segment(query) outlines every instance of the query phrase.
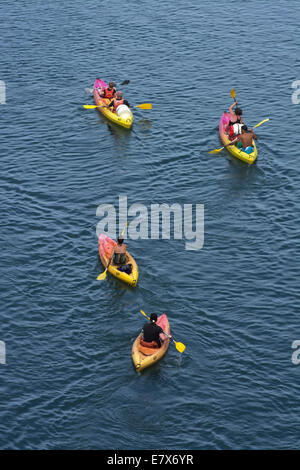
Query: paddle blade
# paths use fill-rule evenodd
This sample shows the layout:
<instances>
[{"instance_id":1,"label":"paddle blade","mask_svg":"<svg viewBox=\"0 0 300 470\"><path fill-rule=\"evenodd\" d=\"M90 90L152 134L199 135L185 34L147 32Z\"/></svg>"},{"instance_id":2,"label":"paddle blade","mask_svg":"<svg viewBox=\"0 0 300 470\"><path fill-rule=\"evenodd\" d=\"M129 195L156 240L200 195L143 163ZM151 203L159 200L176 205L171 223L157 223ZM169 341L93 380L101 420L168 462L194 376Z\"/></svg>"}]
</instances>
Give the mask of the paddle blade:
<instances>
[{"instance_id":1,"label":"paddle blade","mask_svg":"<svg viewBox=\"0 0 300 470\"><path fill-rule=\"evenodd\" d=\"M176 348L180 353L183 353L186 348L186 347L183 343L174 341Z\"/></svg>"},{"instance_id":2,"label":"paddle blade","mask_svg":"<svg viewBox=\"0 0 300 470\"><path fill-rule=\"evenodd\" d=\"M268 118L262 121L253 127L255 128L266 122L270 120L270 118Z\"/></svg>"},{"instance_id":3,"label":"paddle blade","mask_svg":"<svg viewBox=\"0 0 300 470\"><path fill-rule=\"evenodd\" d=\"M89 109L93 109L99 107L96 105L83 105L84 108Z\"/></svg>"},{"instance_id":4,"label":"paddle blade","mask_svg":"<svg viewBox=\"0 0 300 470\"><path fill-rule=\"evenodd\" d=\"M235 89L233 88L230 92L230 93L231 96L234 100L236 95L235 94Z\"/></svg>"},{"instance_id":5,"label":"paddle blade","mask_svg":"<svg viewBox=\"0 0 300 470\"><path fill-rule=\"evenodd\" d=\"M126 85L130 83L130 80L125 80L119 85L123 86L121 85Z\"/></svg>"},{"instance_id":6,"label":"paddle blade","mask_svg":"<svg viewBox=\"0 0 300 470\"><path fill-rule=\"evenodd\" d=\"M107 274L107 270L104 271L104 272L100 274L97 278L97 280L103 280L105 279Z\"/></svg>"},{"instance_id":7,"label":"paddle blade","mask_svg":"<svg viewBox=\"0 0 300 470\"><path fill-rule=\"evenodd\" d=\"M150 103L144 103L140 105L135 106L142 109L152 109L152 104Z\"/></svg>"},{"instance_id":8,"label":"paddle blade","mask_svg":"<svg viewBox=\"0 0 300 470\"><path fill-rule=\"evenodd\" d=\"M221 147L223 148L213 150L208 152L210 153L208 154L214 154L218 153L222 150L223 150L224 147Z\"/></svg>"},{"instance_id":9,"label":"paddle blade","mask_svg":"<svg viewBox=\"0 0 300 470\"><path fill-rule=\"evenodd\" d=\"M149 320L151 319L146 315L144 311L140 309L140 312Z\"/></svg>"}]
</instances>

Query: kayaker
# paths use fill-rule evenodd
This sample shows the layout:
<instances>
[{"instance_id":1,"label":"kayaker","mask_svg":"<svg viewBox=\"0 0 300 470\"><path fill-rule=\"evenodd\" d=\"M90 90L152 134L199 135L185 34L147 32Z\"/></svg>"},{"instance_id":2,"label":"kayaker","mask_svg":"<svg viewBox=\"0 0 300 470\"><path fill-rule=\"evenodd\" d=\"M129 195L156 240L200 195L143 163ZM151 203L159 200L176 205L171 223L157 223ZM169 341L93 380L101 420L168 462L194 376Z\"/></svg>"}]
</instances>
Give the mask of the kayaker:
<instances>
[{"instance_id":1,"label":"kayaker","mask_svg":"<svg viewBox=\"0 0 300 470\"><path fill-rule=\"evenodd\" d=\"M118 266L126 264L126 256L127 246L128 245L124 244L124 240L122 236L119 236L117 240L117 244L114 248L112 255L112 260L113 264Z\"/></svg>"},{"instance_id":2,"label":"kayaker","mask_svg":"<svg viewBox=\"0 0 300 470\"><path fill-rule=\"evenodd\" d=\"M116 113L118 107L121 105L126 105L129 109L130 107L130 105L127 100L123 99L123 92L121 91L117 91L115 97L107 107L109 107L107 108L113 107L113 109Z\"/></svg>"},{"instance_id":3,"label":"kayaker","mask_svg":"<svg viewBox=\"0 0 300 470\"><path fill-rule=\"evenodd\" d=\"M236 106L237 102L234 103L229 107L230 119L228 126L229 137L232 139L233 138L237 135L241 134L241 128L244 123L243 124L242 115L242 109L237 107L233 110L234 106Z\"/></svg>"},{"instance_id":4,"label":"kayaker","mask_svg":"<svg viewBox=\"0 0 300 470\"><path fill-rule=\"evenodd\" d=\"M156 343L158 347L162 347L161 346L164 341L164 339L168 337L171 338L171 336L170 336L165 333L164 332L160 326L156 324L157 318L157 314L153 313L150 316L150 323L145 323L142 330L142 340L145 345L146 346L153 343Z\"/></svg>"},{"instance_id":5,"label":"kayaker","mask_svg":"<svg viewBox=\"0 0 300 470\"><path fill-rule=\"evenodd\" d=\"M104 88L100 94L100 95L102 98L106 98L113 99L116 93L116 90L114 82L110 81L112 82L109 82L108 87Z\"/></svg>"},{"instance_id":6,"label":"kayaker","mask_svg":"<svg viewBox=\"0 0 300 470\"><path fill-rule=\"evenodd\" d=\"M242 151L248 154L251 154L254 150L252 143L253 139L257 140L257 136L256 135L253 131L252 129L248 129L246 125L243 125L241 129L241 135L239 135L229 144L225 145L226 148L228 145L237 144L237 147Z\"/></svg>"}]
</instances>

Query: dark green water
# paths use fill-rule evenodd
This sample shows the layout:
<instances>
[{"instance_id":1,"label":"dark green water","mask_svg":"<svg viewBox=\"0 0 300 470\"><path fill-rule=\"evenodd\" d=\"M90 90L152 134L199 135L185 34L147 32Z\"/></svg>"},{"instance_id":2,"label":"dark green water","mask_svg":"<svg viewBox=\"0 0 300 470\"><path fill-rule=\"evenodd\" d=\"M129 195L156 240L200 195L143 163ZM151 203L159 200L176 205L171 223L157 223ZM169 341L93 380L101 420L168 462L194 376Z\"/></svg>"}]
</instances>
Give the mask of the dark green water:
<instances>
[{"instance_id":1,"label":"dark green water","mask_svg":"<svg viewBox=\"0 0 300 470\"><path fill-rule=\"evenodd\" d=\"M292 104L292 82L299 78L299 3L274 1L270 4L256 0L248 2L146 1L107 4L91 0L8 1L0 5L1 33L0 79L6 83L6 104L1 106L1 305L0 340L6 343L6 365L0 364L0 447L18 449L166 449L295 448L300 444L299 367L291 362L293 340L300 339L299 322L299 105ZM203 250L187 251L183 240L128 240L130 250L140 266L139 286L133 291L109 276L100 284L95 278L103 270L98 255L96 228L99 218L95 214L100 203L118 205L119 194L128 196L128 204L205 204L205 237ZM270 116L271 120L257 129L259 158L251 168L224 153L219 157L209 155L207 151L219 147L218 120L231 103L230 90L234 87L246 121L251 126ZM163 361L139 376L131 363L131 346L144 321L139 309L149 312L167 312L175 339L187 345L182 357L171 344ZM152 111L134 110L135 120L131 133L109 125L96 111L85 111L81 105L94 103L85 90L98 77L119 82L130 78L130 84L122 89L132 104L153 103Z\"/></svg>"}]
</instances>

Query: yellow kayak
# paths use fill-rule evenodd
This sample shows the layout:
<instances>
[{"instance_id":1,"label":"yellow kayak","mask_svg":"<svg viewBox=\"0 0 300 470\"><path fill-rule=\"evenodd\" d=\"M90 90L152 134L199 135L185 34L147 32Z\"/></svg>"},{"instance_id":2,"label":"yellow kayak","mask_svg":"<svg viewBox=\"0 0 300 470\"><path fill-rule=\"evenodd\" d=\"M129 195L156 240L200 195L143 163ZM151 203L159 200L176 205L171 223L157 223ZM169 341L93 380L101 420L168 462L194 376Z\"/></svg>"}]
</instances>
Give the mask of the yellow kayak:
<instances>
[{"instance_id":1,"label":"yellow kayak","mask_svg":"<svg viewBox=\"0 0 300 470\"><path fill-rule=\"evenodd\" d=\"M251 165L256 159L258 154L256 146L254 140L252 140L253 152L249 154L241 150L234 144L227 147L226 148L230 154L239 159ZM226 131L227 126L230 120L230 115L228 112L224 112L220 120L219 127L219 132L222 143L226 145L231 142Z\"/></svg>"},{"instance_id":2,"label":"yellow kayak","mask_svg":"<svg viewBox=\"0 0 300 470\"><path fill-rule=\"evenodd\" d=\"M134 342L132 348L132 358L136 371L140 372L141 371L159 361L165 354L169 346L169 338L166 338L160 348L146 347L143 345L141 345L142 334L141 332ZM162 314L157 320L157 324L170 336L170 328L167 316L166 314Z\"/></svg>"},{"instance_id":3,"label":"yellow kayak","mask_svg":"<svg viewBox=\"0 0 300 470\"><path fill-rule=\"evenodd\" d=\"M116 265L110 264L108 270L113 276L134 287L137 285L138 278L139 274L138 266L133 257L126 251L126 263L132 265L132 270L130 274L120 271ZM111 256L112 250L117 244L114 240L110 239L107 235L101 234L99 238L99 253L102 264L106 268L109 260Z\"/></svg>"},{"instance_id":4,"label":"yellow kayak","mask_svg":"<svg viewBox=\"0 0 300 470\"><path fill-rule=\"evenodd\" d=\"M109 104L112 100L105 98L101 98L100 94L104 88L108 86L105 82L100 79L96 79L94 85L93 94L95 102L98 106L103 106L98 108L97 108L105 117L114 123L122 127L129 129L132 127L133 121L133 115L130 109L125 106L125 111L119 113L119 108L122 106L118 106L117 113L107 108L103 107ZM118 113L121 115L116 114Z\"/></svg>"}]
</instances>

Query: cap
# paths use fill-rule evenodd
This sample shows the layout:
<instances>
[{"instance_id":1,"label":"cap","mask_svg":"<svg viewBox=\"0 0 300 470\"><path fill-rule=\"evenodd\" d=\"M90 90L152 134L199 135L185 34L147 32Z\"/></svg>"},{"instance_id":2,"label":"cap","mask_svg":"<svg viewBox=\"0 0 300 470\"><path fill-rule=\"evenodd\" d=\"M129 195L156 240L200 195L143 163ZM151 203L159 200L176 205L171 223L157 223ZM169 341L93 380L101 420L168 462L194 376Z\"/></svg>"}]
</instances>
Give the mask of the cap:
<instances>
[{"instance_id":1,"label":"cap","mask_svg":"<svg viewBox=\"0 0 300 470\"><path fill-rule=\"evenodd\" d=\"M156 322L157 320L157 314L155 313L153 313L150 315L150 319L152 322Z\"/></svg>"}]
</instances>

